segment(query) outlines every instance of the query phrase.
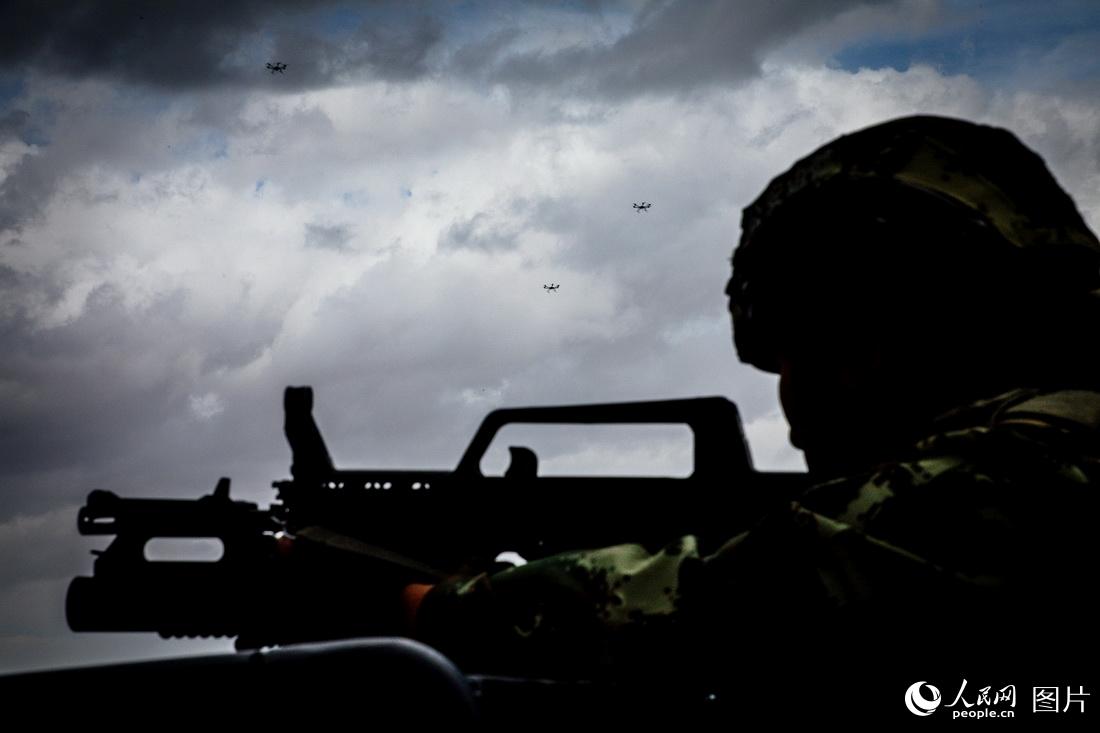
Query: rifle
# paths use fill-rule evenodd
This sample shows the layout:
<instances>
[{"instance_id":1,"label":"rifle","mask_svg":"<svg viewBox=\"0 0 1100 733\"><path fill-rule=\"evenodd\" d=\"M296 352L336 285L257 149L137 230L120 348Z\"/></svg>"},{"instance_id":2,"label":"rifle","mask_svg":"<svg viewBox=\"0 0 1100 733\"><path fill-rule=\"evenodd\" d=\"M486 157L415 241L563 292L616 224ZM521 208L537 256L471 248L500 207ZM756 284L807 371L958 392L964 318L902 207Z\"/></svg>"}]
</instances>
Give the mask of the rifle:
<instances>
[{"instance_id":1,"label":"rifle","mask_svg":"<svg viewBox=\"0 0 1100 733\"><path fill-rule=\"evenodd\" d=\"M92 491L77 518L80 534L115 536L105 551L95 551L94 575L72 579L66 599L66 618L73 631L154 631L163 636L235 636L238 650L281 644L392 634L398 627L392 610L379 601L379 588L395 589L411 582L434 582L451 574L499 567L503 552L531 560L564 550L636 542L655 547L690 532L706 543L726 540L776 503L790 498L806 485L804 474L755 472L735 405L720 396L628 403L497 409L485 418L454 471L382 470L343 470L335 468L312 414L313 395L310 387L287 387L284 397L285 433L292 451L291 479L272 482L277 496L268 508L229 498L230 479L221 478L212 494L195 500L122 498L108 491ZM510 447L512 463L503 476L483 476L479 464L499 430L508 424L670 423L687 425L694 433L694 471L686 478L538 477L537 456L528 447ZM147 543L157 538L208 538L220 541L223 553L217 561L151 561L145 557Z\"/></svg>"}]
</instances>

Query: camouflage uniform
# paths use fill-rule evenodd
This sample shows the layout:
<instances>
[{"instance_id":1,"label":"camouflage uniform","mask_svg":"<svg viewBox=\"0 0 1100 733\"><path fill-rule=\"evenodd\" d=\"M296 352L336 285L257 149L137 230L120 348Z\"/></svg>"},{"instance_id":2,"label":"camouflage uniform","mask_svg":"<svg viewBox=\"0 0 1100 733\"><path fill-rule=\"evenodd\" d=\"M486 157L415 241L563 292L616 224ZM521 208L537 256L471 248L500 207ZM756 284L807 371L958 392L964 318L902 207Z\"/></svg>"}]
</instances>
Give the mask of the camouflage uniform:
<instances>
[{"instance_id":1,"label":"camouflage uniform","mask_svg":"<svg viewBox=\"0 0 1100 733\"><path fill-rule=\"evenodd\" d=\"M1009 610L1017 620L1035 600L1058 588L1059 605L1087 601L1095 551L1092 509L1100 480L1100 391L1067 390L1037 394L1032 390L1019 390L946 414L905 460L820 484L794 502L705 556L693 536L684 536L654 553L633 544L562 554L498 573L450 581L430 593L418 616L418 634L469 667L552 674L596 674L686 659L699 666L726 632L734 650L747 645L739 636L778 627L810 629L839 624L866 625L873 615L903 613L930 629L938 607L963 604L974 609L956 630L969 635ZM944 645L956 639L948 628L936 628ZM1077 615L1059 608L1066 625Z\"/></svg>"},{"instance_id":2,"label":"camouflage uniform","mask_svg":"<svg viewBox=\"0 0 1100 733\"><path fill-rule=\"evenodd\" d=\"M684 536L657 550L631 544L565 553L496 574L448 580L428 593L417 616L417 634L470 669L559 675L666 674L707 676L737 665L792 667L816 658L819 671L843 657L911 665L934 647L940 652L987 638L983 653L1018 651L1024 623L1093 623L1088 579L1096 556L1092 527L1100 475L1100 392L1078 384L1075 388L1021 388L951 410L928 425L921 440L889 461L819 484L719 547L703 547L696 536ZM1004 131L935 118L909 118L843 138L803 160L774 182L745 213L744 234L735 264L732 308L740 357L773 372L776 366L752 322L750 283L736 272L760 222L774 215L782 200L851 178L869 177L933 193L978 216L1017 249L1063 246L1091 254L1094 279L1099 245L1063 192L1047 190L1039 211L1016 190L986 173L1010 162L998 145L1051 180L1040 160ZM986 149L996 160L972 161L966 136L995 136Z\"/></svg>"}]
</instances>

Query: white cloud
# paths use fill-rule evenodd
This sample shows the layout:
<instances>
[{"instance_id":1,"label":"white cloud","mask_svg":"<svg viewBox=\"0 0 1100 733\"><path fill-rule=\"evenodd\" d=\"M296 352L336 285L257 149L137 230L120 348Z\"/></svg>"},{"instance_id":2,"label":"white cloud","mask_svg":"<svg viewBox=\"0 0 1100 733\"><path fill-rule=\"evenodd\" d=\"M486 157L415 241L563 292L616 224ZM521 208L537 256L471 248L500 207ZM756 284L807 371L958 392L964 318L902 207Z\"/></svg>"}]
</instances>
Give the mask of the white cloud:
<instances>
[{"instance_id":1,"label":"white cloud","mask_svg":"<svg viewBox=\"0 0 1100 733\"><path fill-rule=\"evenodd\" d=\"M207 421L211 419L224 411L225 407L218 395L213 393L208 393L201 395L192 395L189 399L190 407L192 412L198 420Z\"/></svg>"}]
</instances>

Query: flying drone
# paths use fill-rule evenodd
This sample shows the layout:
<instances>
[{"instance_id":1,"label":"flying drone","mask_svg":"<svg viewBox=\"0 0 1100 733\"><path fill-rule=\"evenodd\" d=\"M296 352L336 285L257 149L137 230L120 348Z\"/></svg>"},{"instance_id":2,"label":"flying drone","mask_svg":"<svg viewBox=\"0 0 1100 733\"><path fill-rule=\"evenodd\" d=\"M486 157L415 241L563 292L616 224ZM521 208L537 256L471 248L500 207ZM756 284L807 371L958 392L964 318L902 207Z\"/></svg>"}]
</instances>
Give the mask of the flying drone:
<instances>
[{"instance_id":1,"label":"flying drone","mask_svg":"<svg viewBox=\"0 0 1100 733\"><path fill-rule=\"evenodd\" d=\"M544 283L543 288L548 292L552 292L557 290L560 286L560 284L552 284L554 283L548 285Z\"/></svg>"},{"instance_id":2,"label":"flying drone","mask_svg":"<svg viewBox=\"0 0 1100 733\"><path fill-rule=\"evenodd\" d=\"M273 63L269 62L266 64L266 68L273 74L277 72L280 73L284 73L287 67L286 63L278 62Z\"/></svg>"},{"instance_id":3,"label":"flying drone","mask_svg":"<svg viewBox=\"0 0 1100 733\"><path fill-rule=\"evenodd\" d=\"M639 212L643 212L649 209L652 204L647 202L642 202L641 204L635 203L632 205L635 210Z\"/></svg>"}]
</instances>

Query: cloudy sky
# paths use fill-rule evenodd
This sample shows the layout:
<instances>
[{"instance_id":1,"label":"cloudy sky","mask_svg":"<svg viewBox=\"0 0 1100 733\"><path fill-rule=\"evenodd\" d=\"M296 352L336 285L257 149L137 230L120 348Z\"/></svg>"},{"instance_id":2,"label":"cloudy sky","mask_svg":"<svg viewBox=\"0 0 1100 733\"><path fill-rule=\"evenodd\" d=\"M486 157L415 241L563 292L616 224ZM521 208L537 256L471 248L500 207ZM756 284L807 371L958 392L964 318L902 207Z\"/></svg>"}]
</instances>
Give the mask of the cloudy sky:
<instances>
[{"instance_id":1,"label":"cloudy sky","mask_svg":"<svg viewBox=\"0 0 1100 733\"><path fill-rule=\"evenodd\" d=\"M777 172L836 135L907 113L939 113L1005 126L1042 155L1095 230L1100 222L1100 8L1089 0L977 2L941 0L494 2L118 2L56 3L8 2L0 17L0 671L229 648L227 643L171 643L140 635L73 635L64 625L63 596L69 577L90 572L94 541L76 535L75 513L93 487L131 496L198 497L228 474L238 497L268 503L271 479L287 477L290 458L282 433L281 391L288 384L314 385L317 417L338 466L452 468L485 412L497 406L635 400L718 393L739 403L758 468L801 468L779 413L775 380L735 361L722 292L742 210ZM560 471L624 467L676 473L682 434L601 437L602 444L553 436L543 457ZM284 74L264 70L269 60L288 64ZM642 215L630 206L642 199L654 205Z\"/></svg>"}]
</instances>

